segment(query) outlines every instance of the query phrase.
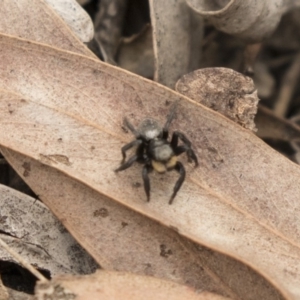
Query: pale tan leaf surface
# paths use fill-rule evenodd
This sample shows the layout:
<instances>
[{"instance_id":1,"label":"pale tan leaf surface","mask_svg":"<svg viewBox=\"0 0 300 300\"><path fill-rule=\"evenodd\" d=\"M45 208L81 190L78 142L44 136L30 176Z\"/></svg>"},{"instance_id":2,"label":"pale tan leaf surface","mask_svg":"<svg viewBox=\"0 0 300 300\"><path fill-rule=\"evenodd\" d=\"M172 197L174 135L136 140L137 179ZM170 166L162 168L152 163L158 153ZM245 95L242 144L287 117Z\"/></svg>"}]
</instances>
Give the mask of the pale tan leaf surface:
<instances>
[{"instance_id":1,"label":"pale tan leaf surface","mask_svg":"<svg viewBox=\"0 0 300 300\"><path fill-rule=\"evenodd\" d=\"M100 195L96 192L55 170L25 156L1 147L1 151L10 162L14 162L14 166L20 174L24 174L24 164L30 165L30 171L26 177L22 176L29 185L33 187L39 196L63 222L72 234L94 257L103 268L114 270L126 271L168 279L180 283L186 284L199 290L211 291L223 295L228 295L234 299L257 299L261 297L265 299L281 299L281 297L268 283L247 267L230 258L214 252L204 247L200 247L180 236L172 230L162 226Z\"/></svg>"},{"instance_id":2,"label":"pale tan leaf surface","mask_svg":"<svg viewBox=\"0 0 300 300\"><path fill-rule=\"evenodd\" d=\"M9 295L8 292L6 288L3 284L0 276L0 299L4 300L8 300L9 298L8 299Z\"/></svg>"},{"instance_id":3,"label":"pale tan leaf surface","mask_svg":"<svg viewBox=\"0 0 300 300\"><path fill-rule=\"evenodd\" d=\"M141 166L136 166L117 176L112 171L119 163L120 149L124 142L132 139L131 135L124 133L121 127L123 117L128 116L135 125L146 116L155 116L162 123L169 110L168 101L180 99L179 95L160 86L118 69L84 57L2 36L0 40L0 59L6 63L1 70L0 86L20 93L32 100L14 101L10 98L2 98L1 119L1 144L52 166L86 183L105 194L169 226L176 227L180 233L212 248L238 258L261 272L292 300L299 296L299 247L297 243L299 232L299 224L294 212L298 210L299 180L299 168L271 149L252 134L214 112L186 99L179 102L177 117L171 127L184 131L191 140L200 159L201 167L195 169L191 166L187 166L188 177L173 206L166 204L177 175L152 176L152 201L145 204L145 195L141 189L137 191L132 182L140 181Z\"/></svg>"},{"instance_id":4,"label":"pale tan leaf surface","mask_svg":"<svg viewBox=\"0 0 300 300\"><path fill-rule=\"evenodd\" d=\"M256 42L266 38L274 31L280 20L283 13L286 8L284 5L285 0L268 0L262 1L242 0L211 1L209 0L187 0L188 5L202 16L206 18L218 29L229 34L235 35L250 42Z\"/></svg>"},{"instance_id":5,"label":"pale tan leaf surface","mask_svg":"<svg viewBox=\"0 0 300 300\"><path fill-rule=\"evenodd\" d=\"M155 72L154 79L158 82L173 89L178 79L184 74L195 69L199 64L201 44L203 31L203 25L202 18L196 17L193 11L187 5L185 0L176 0L168 1L153 0L149 1L151 17L151 22L153 29L153 41L155 60Z\"/></svg>"},{"instance_id":6,"label":"pale tan leaf surface","mask_svg":"<svg viewBox=\"0 0 300 300\"><path fill-rule=\"evenodd\" d=\"M93 38L94 34L94 28L93 23L90 17L86 11L78 4L76 0L44 0L63 20L82 42L89 42ZM32 5L30 3L30 8Z\"/></svg>"},{"instance_id":7,"label":"pale tan leaf surface","mask_svg":"<svg viewBox=\"0 0 300 300\"><path fill-rule=\"evenodd\" d=\"M77 243L69 233L63 229L61 224L42 203L26 195L20 193L6 186L0 185L0 205L1 209L0 214L0 236L12 249L21 254L24 259L37 267L45 270L49 270L50 274L54 275L66 273L67 274L88 274L93 272L98 267L95 263ZM0 251L0 256L2 261L18 262L8 253L1 246ZM28 172L28 165L24 165L26 171L23 172Z\"/></svg>"},{"instance_id":8,"label":"pale tan leaf surface","mask_svg":"<svg viewBox=\"0 0 300 300\"><path fill-rule=\"evenodd\" d=\"M256 90L252 79L241 74L231 69L225 68L204 68L184 75L176 84L176 91L218 112L244 127L251 130L256 131L254 120L257 110L258 99Z\"/></svg>"},{"instance_id":9,"label":"pale tan leaf surface","mask_svg":"<svg viewBox=\"0 0 300 300\"><path fill-rule=\"evenodd\" d=\"M0 7L0 32L11 35L15 35L19 37L39 42L46 43L58 48L79 53L90 56L94 56L90 50L83 44L79 40L75 35L54 11L42 0L2 0Z\"/></svg>"},{"instance_id":10,"label":"pale tan leaf surface","mask_svg":"<svg viewBox=\"0 0 300 300\"><path fill-rule=\"evenodd\" d=\"M61 276L56 278L49 284L38 284L36 288L36 295L37 299L44 299L48 296L55 300L60 295L65 294L66 297L76 296L76 299L81 300L87 299L91 300L95 299L118 300L116 299L131 300L139 300L137 299L154 300L166 299L175 300L183 299L196 300L223 300L230 299L218 295L206 292L198 292L188 287L179 285L170 281L160 280L152 277L140 276L127 273L116 272L98 271L97 273L87 276L75 276L77 277Z\"/></svg>"}]
</instances>

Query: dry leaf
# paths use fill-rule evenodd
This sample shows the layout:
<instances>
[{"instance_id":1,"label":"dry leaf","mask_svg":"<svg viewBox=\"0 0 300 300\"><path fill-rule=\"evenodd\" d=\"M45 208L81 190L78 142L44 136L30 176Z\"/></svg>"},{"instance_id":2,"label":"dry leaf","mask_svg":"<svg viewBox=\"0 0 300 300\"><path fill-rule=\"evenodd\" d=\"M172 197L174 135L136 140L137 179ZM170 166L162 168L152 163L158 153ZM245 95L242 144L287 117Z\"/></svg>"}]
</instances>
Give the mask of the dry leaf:
<instances>
[{"instance_id":1,"label":"dry leaf","mask_svg":"<svg viewBox=\"0 0 300 300\"><path fill-rule=\"evenodd\" d=\"M256 131L254 120L257 110L257 105L259 100L257 96L257 92L251 78L245 76L233 70L225 68L205 68L190 73L183 76L176 84L176 90L180 93L218 112L246 128Z\"/></svg>"},{"instance_id":2,"label":"dry leaf","mask_svg":"<svg viewBox=\"0 0 300 300\"><path fill-rule=\"evenodd\" d=\"M0 237L12 248L26 259L30 263L41 269L48 270L51 275L64 274L88 274L93 272L97 266L91 258L74 240L61 224L50 212L44 205L37 200L20 193L7 187L0 185L0 205L1 209L0 214ZM4 249L0 248L0 256L2 261L16 262ZM30 165L23 165L25 174L30 174Z\"/></svg>"},{"instance_id":3,"label":"dry leaf","mask_svg":"<svg viewBox=\"0 0 300 300\"><path fill-rule=\"evenodd\" d=\"M202 18L196 17L187 5L185 0L174 0L170 1L150 0L151 21L153 29L153 40L155 60L155 72L154 79L160 83L173 89L178 79L184 74L197 68L199 62L203 28Z\"/></svg>"},{"instance_id":4,"label":"dry leaf","mask_svg":"<svg viewBox=\"0 0 300 300\"><path fill-rule=\"evenodd\" d=\"M44 0L63 20L82 42L89 42L93 38L94 34L94 26L92 21L90 17L84 9L83 10L76 0ZM30 4L30 8L34 5Z\"/></svg>"},{"instance_id":5,"label":"dry leaf","mask_svg":"<svg viewBox=\"0 0 300 300\"><path fill-rule=\"evenodd\" d=\"M2 0L0 7L0 32L11 35L15 35L25 39L28 39L34 41L47 43L58 48L75 52L95 57L89 49L81 43L72 31L70 31L68 26L54 12L43 0Z\"/></svg>"},{"instance_id":6,"label":"dry leaf","mask_svg":"<svg viewBox=\"0 0 300 300\"><path fill-rule=\"evenodd\" d=\"M218 29L229 34L235 35L251 42L257 42L269 36L274 30L278 24L284 11L284 0L279 0L259 1L253 2L252 0L244 1L239 0L223 1L197 0L187 0L188 5L202 16L205 17Z\"/></svg>"},{"instance_id":7,"label":"dry leaf","mask_svg":"<svg viewBox=\"0 0 300 300\"><path fill-rule=\"evenodd\" d=\"M89 299L90 300L95 299L118 300L116 299L131 300L155 300L165 299L172 300L186 299L193 300L223 300L230 299L224 297L206 292L197 292L188 287L179 285L175 283L157 279L152 277L140 276L124 273L110 272L104 271L100 271L95 274L88 276L82 276L72 277L62 276L55 278L50 284L38 284L36 288L36 295L37 299L51 298L56 299L63 294L67 298L74 297L79 300Z\"/></svg>"},{"instance_id":8,"label":"dry leaf","mask_svg":"<svg viewBox=\"0 0 300 300\"><path fill-rule=\"evenodd\" d=\"M201 161L201 168L188 167L188 177L173 206L166 205L176 177L171 174L163 177L154 174L152 178L152 201L147 205L143 191L136 191L132 183L140 180L140 166L136 166L117 176L112 172L119 159L121 145L133 138L122 131L121 124L124 116L129 116L135 125L146 116L155 116L163 123L168 110L164 102L181 99L178 94L118 69L81 56L56 50L49 47L27 43L3 36L0 41L1 59L6 62L0 75L0 86L20 93L28 99L22 101L6 95L1 102L1 127L1 144L48 164L84 182L104 194L169 226L176 227L180 233L212 248L240 259L261 272L291 300L299 296L298 277L299 252L297 242L297 219L293 216L299 193L299 168L272 150L253 135L219 115L187 99L179 102L177 118L172 127L184 131L192 141ZM121 106L119 112L114 108ZM285 175L278 180L281 173ZM6 108L10 102L11 108Z\"/></svg>"}]
</instances>

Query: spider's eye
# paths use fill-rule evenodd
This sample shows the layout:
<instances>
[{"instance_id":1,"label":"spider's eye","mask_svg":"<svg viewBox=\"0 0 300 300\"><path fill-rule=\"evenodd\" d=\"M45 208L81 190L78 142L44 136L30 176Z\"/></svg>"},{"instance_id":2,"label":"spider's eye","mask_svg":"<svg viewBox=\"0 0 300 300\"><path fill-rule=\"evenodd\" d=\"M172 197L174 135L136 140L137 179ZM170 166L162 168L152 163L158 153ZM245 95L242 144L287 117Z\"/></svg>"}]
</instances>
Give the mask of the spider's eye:
<instances>
[{"instance_id":1,"label":"spider's eye","mask_svg":"<svg viewBox=\"0 0 300 300\"><path fill-rule=\"evenodd\" d=\"M147 140L150 140L155 138L159 136L162 130L161 126L159 124L156 120L152 119L144 119L140 124L138 128L138 131L142 137L143 137Z\"/></svg>"},{"instance_id":2,"label":"spider's eye","mask_svg":"<svg viewBox=\"0 0 300 300\"><path fill-rule=\"evenodd\" d=\"M145 137L148 139L146 140L150 140L156 138L158 135L159 137L160 132L156 129L151 129L145 132Z\"/></svg>"}]
</instances>

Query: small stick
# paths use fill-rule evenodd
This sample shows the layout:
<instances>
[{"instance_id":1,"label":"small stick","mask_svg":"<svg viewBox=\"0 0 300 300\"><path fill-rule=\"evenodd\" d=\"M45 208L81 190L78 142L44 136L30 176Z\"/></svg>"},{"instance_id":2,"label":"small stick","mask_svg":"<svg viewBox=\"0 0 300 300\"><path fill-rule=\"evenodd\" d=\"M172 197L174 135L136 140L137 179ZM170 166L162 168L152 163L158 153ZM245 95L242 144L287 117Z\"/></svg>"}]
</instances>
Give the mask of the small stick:
<instances>
[{"instance_id":1,"label":"small stick","mask_svg":"<svg viewBox=\"0 0 300 300\"><path fill-rule=\"evenodd\" d=\"M276 103L274 107L274 114L280 117L285 117L289 106L296 87L298 83L300 71L300 53L298 54L297 54L292 64L285 74L283 78L282 84L279 93Z\"/></svg>"},{"instance_id":2,"label":"small stick","mask_svg":"<svg viewBox=\"0 0 300 300\"><path fill-rule=\"evenodd\" d=\"M11 256L15 258L21 265L29 271L38 279L43 283L49 282L47 278L46 278L37 270L23 259L18 253L13 250L0 238L0 246L2 246L7 252L11 254Z\"/></svg>"}]
</instances>

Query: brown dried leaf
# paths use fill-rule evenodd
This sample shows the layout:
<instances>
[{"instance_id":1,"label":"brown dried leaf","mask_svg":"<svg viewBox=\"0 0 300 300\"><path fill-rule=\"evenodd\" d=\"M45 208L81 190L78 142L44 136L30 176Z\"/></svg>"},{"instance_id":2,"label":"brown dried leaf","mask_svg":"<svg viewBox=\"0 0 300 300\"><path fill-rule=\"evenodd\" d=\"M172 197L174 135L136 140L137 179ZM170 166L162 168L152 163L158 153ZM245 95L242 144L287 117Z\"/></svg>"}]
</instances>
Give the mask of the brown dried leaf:
<instances>
[{"instance_id":1,"label":"brown dried leaf","mask_svg":"<svg viewBox=\"0 0 300 300\"><path fill-rule=\"evenodd\" d=\"M13 249L20 254L29 262L36 267L49 271L51 275L64 274L88 274L93 272L97 266L90 256L82 249L68 232L63 228L61 224L42 203L33 198L0 184L0 237ZM0 248L0 256L2 261L8 261L18 263L5 249ZM23 167L26 174L30 173L30 165L25 163Z\"/></svg>"},{"instance_id":2,"label":"brown dried leaf","mask_svg":"<svg viewBox=\"0 0 300 300\"><path fill-rule=\"evenodd\" d=\"M205 68L190 73L183 76L176 84L176 90L180 93L218 112L237 123L248 129L256 131L254 120L257 110L257 105L259 100L257 96L257 92L251 78L245 76L231 69L223 68Z\"/></svg>"},{"instance_id":3,"label":"brown dried leaf","mask_svg":"<svg viewBox=\"0 0 300 300\"><path fill-rule=\"evenodd\" d=\"M79 40L69 28L53 10L42 0L2 0L0 7L0 32L3 33L16 36L38 42L47 43L55 47L66 50L75 52L94 57L91 51L83 44Z\"/></svg>"},{"instance_id":4,"label":"brown dried leaf","mask_svg":"<svg viewBox=\"0 0 300 300\"><path fill-rule=\"evenodd\" d=\"M78 4L76 0L44 0L63 20L82 42L89 42L93 38L94 34L94 26L92 21L90 17L86 11ZM32 4L29 5L32 6Z\"/></svg>"},{"instance_id":5,"label":"brown dried leaf","mask_svg":"<svg viewBox=\"0 0 300 300\"><path fill-rule=\"evenodd\" d=\"M36 288L36 297L41 300L50 297L56 299L63 294L67 297L75 297L79 300L90 299L88 300L98 299L115 300L119 299L128 300L137 300L141 299L150 300L158 300L162 299L177 300L185 299L194 300L223 300L230 299L218 295L206 292L198 292L188 287L179 285L175 283L150 277L133 275L134 274L111 272L103 271L99 271L93 275L72 277L66 276L61 276L54 279L48 284L38 284Z\"/></svg>"},{"instance_id":6,"label":"brown dried leaf","mask_svg":"<svg viewBox=\"0 0 300 300\"><path fill-rule=\"evenodd\" d=\"M300 293L298 285L299 279L299 249L297 241L299 235L297 219L294 215L298 202L300 169L272 150L252 134L216 113L153 83L118 69L85 57L56 50L52 48L2 36L0 40L0 58L4 63L0 75L0 86L21 93L28 100L22 100L6 95L1 102L1 144L58 169L89 185L104 194L169 226L176 227L180 233L212 248L240 259L261 272L290 299L296 299ZM113 172L120 158L120 147L133 137L123 133L121 126L123 117L128 115L135 125L146 116L155 116L162 123L169 109L165 104L179 99L177 118L171 127L184 131L192 140L201 162L200 168L187 167L188 177L174 204L170 207L167 202L176 177L171 174L163 177L154 174L152 178L152 201L146 204L144 192L133 187L131 183L140 181L140 166L136 166L117 176ZM278 180L281 173L285 175ZM115 109L121 105L120 110Z\"/></svg>"},{"instance_id":7,"label":"brown dried leaf","mask_svg":"<svg viewBox=\"0 0 300 300\"><path fill-rule=\"evenodd\" d=\"M151 16L151 21L153 28L153 39L155 62L155 80L164 85L173 89L177 80L184 74L197 68L199 63L203 30L203 25L202 18L195 15L187 5L185 0L175 0L169 1L149 0Z\"/></svg>"},{"instance_id":8,"label":"brown dried leaf","mask_svg":"<svg viewBox=\"0 0 300 300\"><path fill-rule=\"evenodd\" d=\"M221 1L199 0L187 0L188 5L202 16L208 19L218 29L229 34L235 35L250 42L257 42L269 36L274 30L278 24L282 15L287 7L284 6L284 0L270 0L255 2L251 0L229 0Z\"/></svg>"}]
</instances>

